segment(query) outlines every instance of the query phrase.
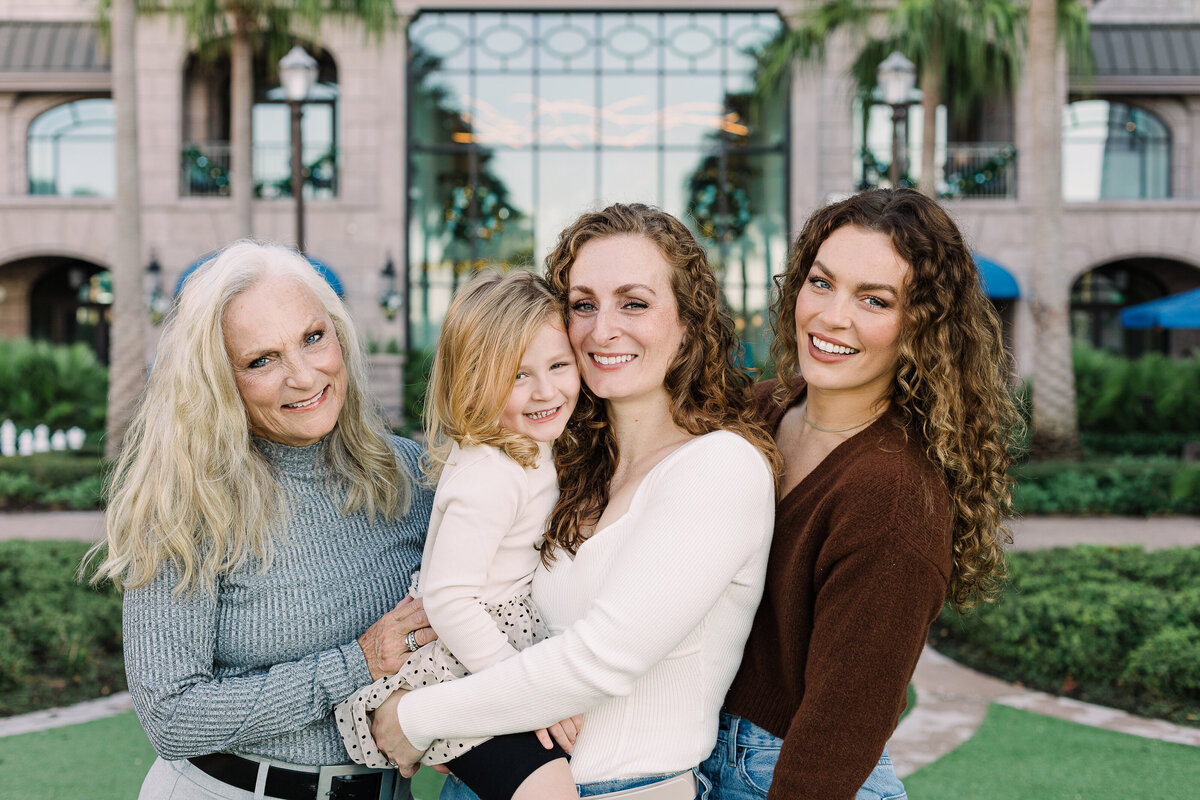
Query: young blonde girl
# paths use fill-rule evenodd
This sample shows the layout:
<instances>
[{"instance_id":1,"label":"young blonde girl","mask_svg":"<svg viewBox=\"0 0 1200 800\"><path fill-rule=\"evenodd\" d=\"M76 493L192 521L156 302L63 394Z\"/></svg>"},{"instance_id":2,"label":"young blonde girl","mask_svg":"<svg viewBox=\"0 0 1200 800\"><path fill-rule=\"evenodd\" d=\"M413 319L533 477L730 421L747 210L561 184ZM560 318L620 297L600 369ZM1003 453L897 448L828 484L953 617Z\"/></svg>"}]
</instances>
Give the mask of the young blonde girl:
<instances>
[{"instance_id":1,"label":"young blonde girl","mask_svg":"<svg viewBox=\"0 0 1200 800\"><path fill-rule=\"evenodd\" d=\"M449 681L487 668L547 636L546 626L528 595L547 519L559 494L551 448L574 409L580 385L576 362L564 328L562 304L542 279L524 271L482 274L461 290L449 309L436 350L426 401L425 426L429 449L425 473L437 487L420 573L415 579L415 593L422 596L431 625L441 638L420 648L410 639L411 656L398 674L378 680L336 708L335 716L351 758L372 767L389 764L370 736L370 713L394 692ZM438 740L425 754L423 764L444 764L485 798L549 798L578 796L563 751L541 732L492 738ZM574 726L565 720L568 741Z\"/></svg>"}]
</instances>

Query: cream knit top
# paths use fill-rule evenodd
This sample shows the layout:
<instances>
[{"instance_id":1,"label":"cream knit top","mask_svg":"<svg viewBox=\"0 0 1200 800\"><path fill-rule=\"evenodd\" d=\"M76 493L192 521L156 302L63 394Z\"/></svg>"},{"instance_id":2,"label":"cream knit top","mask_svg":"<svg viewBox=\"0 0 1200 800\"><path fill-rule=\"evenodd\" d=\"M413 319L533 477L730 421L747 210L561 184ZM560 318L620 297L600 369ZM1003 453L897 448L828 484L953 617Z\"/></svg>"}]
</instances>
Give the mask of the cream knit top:
<instances>
[{"instance_id":1,"label":"cream knit top","mask_svg":"<svg viewBox=\"0 0 1200 800\"><path fill-rule=\"evenodd\" d=\"M542 443L535 467L524 468L496 447L483 445L464 448L453 444L436 491L418 586L430 622L441 642L471 673L480 671L517 652L485 608L485 604L498 604L528 594L547 520L558 496L558 486L550 446Z\"/></svg>"},{"instance_id":2,"label":"cream knit top","mask_svg":"<svg viewBox=\"0 0 1200 800\"><path fill-rule=\"evenodd\" d=\"M396 712L404 731L417 747L426 747L436 738L484 736L537 729L577 713L587 712L572 759L572 772L579 783L685 770L707 757L714 745L721 702L736 671L762 589L774 517L774 484L767 462L753 446L735 434L720 430L687 442L656 465L641 482L626 513L583 543L574 559L561 551L550 569L540 567L534 576L533 597L555 636L469 677L408 694Z\"/></svg>"}]
</instances>

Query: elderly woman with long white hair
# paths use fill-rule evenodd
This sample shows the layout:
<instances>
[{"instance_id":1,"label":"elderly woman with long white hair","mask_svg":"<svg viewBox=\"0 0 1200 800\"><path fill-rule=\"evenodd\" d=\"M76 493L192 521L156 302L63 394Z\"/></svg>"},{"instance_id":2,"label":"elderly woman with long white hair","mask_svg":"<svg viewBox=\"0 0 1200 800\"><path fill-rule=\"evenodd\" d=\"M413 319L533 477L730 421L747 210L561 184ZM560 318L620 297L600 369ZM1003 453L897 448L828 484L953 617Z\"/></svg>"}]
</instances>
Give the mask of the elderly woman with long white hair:
<instances>
[{"instance_id":1,"label":"elderly woman with long white hair","mask_svg":"<svg viewBox=\"0 0 1200 800\"><path fill-rule=\"evenodd\" d=\"M137 715L158 755L144 782L141 798L407 798L407 784L392 770L374 770L350 764L330 710L360 686L399 669L411 651L434 638L419 602L405 597L411 574L419 563L433 495L417 481L419 446L390 434L367 395L365 358L343 303L302 256L284 247L242 242L230 246L190 275L164 327L152 372L125 441L112 482L107 517L107 549L95 577L112 579L124 589L124 646L129 685Z\"/></svg>"}]
</instances>

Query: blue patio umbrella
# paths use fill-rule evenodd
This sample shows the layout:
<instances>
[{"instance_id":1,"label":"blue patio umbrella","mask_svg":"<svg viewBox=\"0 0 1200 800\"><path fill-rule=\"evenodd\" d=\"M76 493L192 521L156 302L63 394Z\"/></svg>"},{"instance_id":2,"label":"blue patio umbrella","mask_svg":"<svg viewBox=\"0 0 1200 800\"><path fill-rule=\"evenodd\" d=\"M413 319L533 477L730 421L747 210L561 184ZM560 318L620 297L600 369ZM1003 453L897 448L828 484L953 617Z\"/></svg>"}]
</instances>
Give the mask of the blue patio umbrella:
<instances>
[{"instance_id":1,"label":"blue patio umbrella","mask_svg":"<svg viewBox=\"0 0 1200 800\"><path fill-rule=\"evenodd\" d=\"M1013 275L1005 268L999 264L977 254L973 254L979 273L980 281L986 295L990 298L996 300L1005 300L1018 298L1020 294L1019 287Z\"/></svg>"},{"instance_id":2,"label":"blue patio umbrella","mask_svg":"<svg viewBox=\"0 0 1200 800\"><path fill-rule=\"evenodd\" d=\"M1177 329L1200 329L1200 287L1189 291L1130 306L1122 310L1120 315L1122 324L1125 328L1140 329L1152 328Z\"/></svg>"},{"instance_id":3,"label":"blue patio umbrella","mask_svg":"<svg viewBox=\"0 0 1200 800\"><path fill-rule=\"evenodd\" d=\"M310 256L305 256L316 271L320 274L339 297L344 297L344 290L340 279L330 266ZM177 296L189 276L198 268L216 255L218 251L205 254L185 269L178 280L175 290Z\"/></svg>"}]
</instances>

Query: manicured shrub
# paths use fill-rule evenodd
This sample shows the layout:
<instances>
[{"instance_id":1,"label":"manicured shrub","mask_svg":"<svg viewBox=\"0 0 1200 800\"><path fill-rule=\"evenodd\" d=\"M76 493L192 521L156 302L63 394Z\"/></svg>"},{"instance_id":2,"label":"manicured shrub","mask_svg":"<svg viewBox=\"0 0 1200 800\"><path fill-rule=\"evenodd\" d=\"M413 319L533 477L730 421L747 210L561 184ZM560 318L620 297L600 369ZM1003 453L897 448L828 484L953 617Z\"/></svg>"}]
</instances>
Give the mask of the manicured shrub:
<instances>
[{"instance_id":1,"label":"manicured shrub","mask_svg":"<svg viewBox=\"0 0 1200 800\"><path fill-rule=\"evenodd\" d=\"M0 543L0 633L0 716L53 706L59 706L125 689L125 680L121 649L121 596L110 584L95 588L76 582L75 573L88 545L80 542L4 541Z\"/></svg>"},{"instance_id":2,"label":"manicured shrub","mask_svg":"<svg viewBox=\"0 0 1200 800\"><path fill-rule=\"evenodd\" d=\"M18 457L0 458L0 508L63 508L75 510L93 509L103 506L103 485L108 465L98 455L85 451L76 452L51 452Z\"/></svg>"},{"instance_id":3,"label":"manicured shrub","mask_svg":"<svg viewBox=\"0 0 1200 800\"><path fill-rule=\"evenodd\" d=\"M1080 431L1103 433L1108 435L1142 433L1165 434L1188 434L1200 439L1200 357L1174 359L1155 352L1133 360L1077 344L1073 352L1078 418Z\"/></svg>"},{"instance_id":4,"label":"manicured shrub","mask_svg":"<svg viewBox=\"0 0 1200 800\"><path fill-rule=\"evenodd\" d=\"M1010 554L1010 583L998 604L980 606L971 614L963 617L947 607L932 630L931 641L938 649L975 668L1035 688L1189 724L1200 724L1200 547L1147 552L1139 548L1085 547Z\"/></svg>"},{"instance_id":5,"label":"manicured shrub","mask_svg":"<svg viewBox=\"0 0 1200 800\"><path fill-rule=\"evenodd\" d=\"M404 378L404 395L405 413L409 428L403 433L410 435L421 430L425 397L434 354L433 348L425 350L409 350L406 358Z\"/></svg>"},{"instance_id":6,"label":"manicured shrub","mask_svg":"<svg viewBox=\"0 0 1200 800\"><path fill-rule=\"evenodd\" d=\"M1181 698L1200 706L1200 671L1197 667L1200 662L1200 629L1193 625L1165 627L1146 640L1130 654L1121 679L1127 686L1138 687L1167 701L1173 698Z\"/></svg>"},{"instance_id":7,"label":"manicured shrub","mask_svg":"<svg viewBox=\"0 0 1200 800\"><path fill-rule=\"evenodd\" d=\"M73 484L48 490L41 496L40 500L44 505L52 507L60 507L72 510L87 510L102 507L105 501L104 490L104 477L95 475L83 479Z\"/></svg>"},{"instance_id":8,"label":"manicured shrub","mask_svg":"<svg viewBox=\"0 0 1200 800\"><path fill-rule=\"evenodd\" d=\"M97 361L91 350L84 344L64 346L23 339L0 340L0 420L11 419L21 428L30 428L43 423L53 429L66 429L77 425L87 431L103 431L106 411L107 369Z\"/></svg>"},{"instance_id":9,"label":"manicured shrub","mask_svg":"<svg viewBox=\"0 0 1200 800\"><path fill-rule=\"evenodd\" d=\"M1021 514L1105 514L1143 516L1157 514L1200 514L1200 464L1190 464L1164 457L1145 458L1118 457L1077 462L1046 461L1018 464L1011 470L1015 481L1014 506Z\"/></svg>"},{"instance_id":10,"label":"manicured shrub","mask_svg":"<svg viewBox=\"0 0 1200 800\"><path fill-rule=\"evenodd\" d=\"M1092 431L1082 430L1080 434L1081 448L1086 456L1121 455L1148 456L1156 455L1179 456L1187 443L1200 440L1200 433L1153 432L1114 433L1103 431Z\"/></svg>"}]
</instances>

